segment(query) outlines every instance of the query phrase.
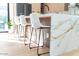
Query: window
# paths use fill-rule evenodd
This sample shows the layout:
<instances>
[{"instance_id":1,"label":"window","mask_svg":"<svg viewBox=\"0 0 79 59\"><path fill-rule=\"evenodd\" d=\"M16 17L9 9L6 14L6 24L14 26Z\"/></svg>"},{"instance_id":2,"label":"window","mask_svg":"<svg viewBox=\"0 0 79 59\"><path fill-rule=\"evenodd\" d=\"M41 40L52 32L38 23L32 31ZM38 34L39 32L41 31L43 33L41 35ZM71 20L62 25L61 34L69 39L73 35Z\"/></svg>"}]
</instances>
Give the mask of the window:
<instances>
[{"instance_id":1,"label":"window","mask_svg":"<svg viewBox=\"0 0 79 59\"><path fill-rule=\"evenodd\" d=\"M8 22L9 14L8 15L9 11L9 4L5 3L0 3L0 32L5 31L9 30L8 29L7 22Z\"/></svg>"}]
</instances>

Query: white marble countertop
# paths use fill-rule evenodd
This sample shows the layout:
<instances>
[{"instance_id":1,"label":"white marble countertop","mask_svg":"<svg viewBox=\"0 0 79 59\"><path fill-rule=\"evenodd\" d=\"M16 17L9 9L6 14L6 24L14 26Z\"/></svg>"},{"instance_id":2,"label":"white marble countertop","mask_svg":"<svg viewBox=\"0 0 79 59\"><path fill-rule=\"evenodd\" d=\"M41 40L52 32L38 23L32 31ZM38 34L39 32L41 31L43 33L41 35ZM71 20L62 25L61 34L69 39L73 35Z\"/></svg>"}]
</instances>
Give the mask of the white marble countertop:
<instances>
[{"instance_id":1,"label":"white marble countertop","mask_svg":"<svg viewBox=\"0 0 79 59\"><path fill-rule=\"evenodd\" d=\"M38 14L40 18L41 17L51 17L52 14ZM25 18L30 18L30 16L25 16Z\"/></svg>"}]
</instances>

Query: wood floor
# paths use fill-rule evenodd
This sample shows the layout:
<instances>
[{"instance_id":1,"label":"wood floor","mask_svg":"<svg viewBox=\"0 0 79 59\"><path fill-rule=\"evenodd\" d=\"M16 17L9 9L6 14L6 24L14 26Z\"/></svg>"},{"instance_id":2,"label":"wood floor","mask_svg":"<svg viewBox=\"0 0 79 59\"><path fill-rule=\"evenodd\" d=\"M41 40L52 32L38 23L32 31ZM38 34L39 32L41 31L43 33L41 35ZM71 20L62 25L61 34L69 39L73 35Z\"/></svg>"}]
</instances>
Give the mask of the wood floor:
<instances>
[{"instance_id":1,"label":"wood floor","mask_svg":"<svg viewBox=\"0 0 79 59\"><path fill-rule=\"evenodd\" d=\"M27 44L27 46L25 46L23 41L17 40L19 39L15 37L17 36L13 34L4 33L0 33L0 56L37 56L37 51L36 53L37 49L38 48L29 49ZM42 47L44 48L40 48L40 53L44 53L49 51L49 48L47 47ZM44 55L40 55L43 56L48 56L50 54L42 54Z\"/></svg>"},{"instance_id":2,"label":"wood floor","mask_svg":"<svg viewBox=\"0 0 79 59\"><path fill-rule=\"evenodd\" d=\"M36 49L37 48L29 49L27 44L27 46L26 46L22 43L12 42L8 42L0 41L0 55L6 56L4 55L11 56L37 56ZM40 48L40 53L43 53L48 51L48 48L44 47L45 48ZM43 56L48 56L50 54L42 54L44 55L40 55Z\"/></svg>"}]
</instances>

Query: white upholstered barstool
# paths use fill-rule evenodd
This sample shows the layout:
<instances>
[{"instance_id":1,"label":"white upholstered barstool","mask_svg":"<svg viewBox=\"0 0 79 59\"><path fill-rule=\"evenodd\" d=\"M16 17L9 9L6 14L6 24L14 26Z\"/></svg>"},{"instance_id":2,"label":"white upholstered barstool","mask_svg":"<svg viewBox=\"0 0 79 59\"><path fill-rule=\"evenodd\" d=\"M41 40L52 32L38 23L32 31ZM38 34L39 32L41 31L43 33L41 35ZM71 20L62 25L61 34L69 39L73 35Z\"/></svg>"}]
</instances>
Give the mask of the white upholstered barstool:
<instances>
[{"instance_id":1,"label":"white upholstered barstool","mask_svg":"<svg viewBox=\"0 0 79 59\"><path fill-rule=\"evenodd\" d=\"M14 18L14 28L15 26L14 31L16 31L15 34L16 32L19 38L19 34L20 24L19 18L20 17L16 16Z\"/></svg>"},{"instance_id":2,"label":"white upholstered barstool","mask_svg":"<svg viewBox=\"0 0 79 59\"><path fill-rule=\"evenodd\" d=\"M35 30L39 30L39 37L38 40L37 40L38 42L37 42L37 54L38 54L38 56L41 55L39 54L39 47L41 47L39 45L40 44L40 35L41 35L41 32L44 34L44 30L43 29L50 29L50 26L45 26L45 25L43 25L40 23L39 16L37 13L32 13L32 14L30 14L31 28L32 28L32 31L31 31L30 43L29 44L29 48L32 49L33 47L31 47L31 45L32 43L31 42L32 42L32 34L33 34L33 30L35 29ZM44 38L43 38L43 43L44 43ZM36 34L36 36L38 35ZM44 36L43 37L44 37ZM37 37L36 37L37 38ZM44 45L44 44L43 45Z\"/></svg>"},{"instance_id":3,"label":"white upholstered barstool","mask_svg":"<svg viewBox=\"0 0 79 59\"><path fill-rule=\"evenodd\" d=\"M21 15L19 16L21 28L21 33L20 33L21 35L23 29L24 42L25 46L26 44L25 45L26 37L26 30L28 26L30 26L29 22L28 24L27 22L24 15Z\"/></svg>"}]
</instances>

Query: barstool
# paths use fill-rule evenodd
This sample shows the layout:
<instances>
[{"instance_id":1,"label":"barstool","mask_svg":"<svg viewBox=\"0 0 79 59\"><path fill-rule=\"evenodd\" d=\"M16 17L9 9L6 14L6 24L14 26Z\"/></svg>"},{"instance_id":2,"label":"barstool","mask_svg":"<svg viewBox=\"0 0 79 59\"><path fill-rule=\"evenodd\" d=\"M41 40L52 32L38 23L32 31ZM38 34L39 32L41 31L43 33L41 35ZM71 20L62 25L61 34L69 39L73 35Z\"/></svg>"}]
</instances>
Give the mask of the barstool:
<instances>
[{"instance_id":1,"label":"barstool","mask_svg":"<svg viewBox=\"0 0 79 59\"><path fill-rule=\"evenodd\" d=\"M25 37L26 39L26 28L31 25L28 23L27 22L24 15L20 15L19 17L20 21L21 29L21 32L23 28L23 32L24 40L24 44L26 45L25 41L26 41ZM21 34L21 33L20 32L20 34Z\"/></svg>"},{"instance_id":2,"label":"barstool","mask_svg":"<svg viewBox=\"0 0 79 59\"><path fill-rule=\"evenodd\" d=\"M29 48L32 49L34 47L30 47L31 45L32 39L33 29L37 30L38 28L39 30L39 37L37 45L37 52L38 56L42 54L39 54L39 49L40 45L39 47L40 41L41 29L44 35L44 33L43 29L50 29L50 26L45 26L40 23L39 16L37 13L33 13L31 14L30 15L31 27L32 28L31 35L30 39ZM44 36L43 38L43 47L44 45ZM37 37L37 34L36 35Z\"/></svg>"},{"instance_id":3,"label":"barstool","mask_svg":"<svg viewBox=\"0 0 79 59\"><path fill-rule=\"evenodd\" d=\"M19 17L17 16L14 17L14 22L15 26L14 31L16 31L18 35L19 38L19 34L20 24Z\"/></svg>"}]
</instances>

